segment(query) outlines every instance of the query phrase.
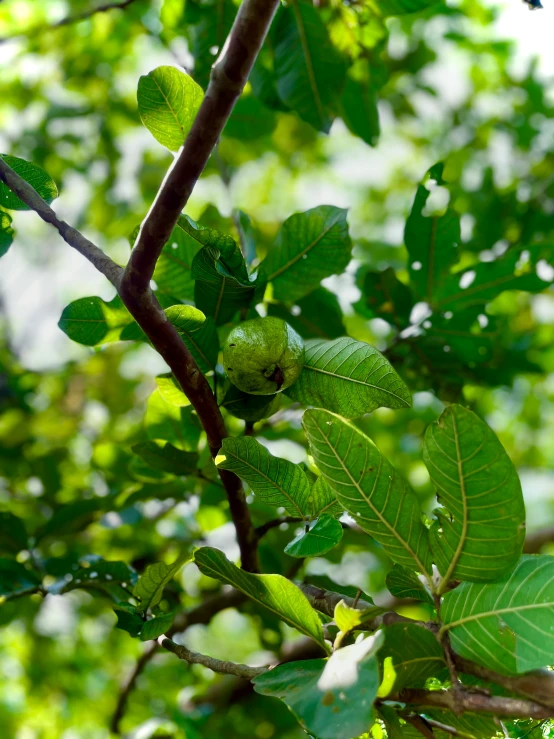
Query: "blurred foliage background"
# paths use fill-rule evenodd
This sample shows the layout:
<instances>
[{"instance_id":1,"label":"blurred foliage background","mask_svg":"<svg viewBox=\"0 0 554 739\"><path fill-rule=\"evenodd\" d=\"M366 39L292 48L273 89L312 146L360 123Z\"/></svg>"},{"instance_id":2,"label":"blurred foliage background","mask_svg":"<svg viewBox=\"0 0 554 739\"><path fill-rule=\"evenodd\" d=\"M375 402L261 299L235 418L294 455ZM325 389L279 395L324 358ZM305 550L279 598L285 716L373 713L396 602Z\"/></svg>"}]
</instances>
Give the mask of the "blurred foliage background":
<instances>
[{"instance_id":1,"label":"blurred foliage background","mask_svg":"<svg viewBox=\"0 0 554 739\"><path fill-rule=\"evenodd\" d=\"M420 455L424 428L439 415L444 403L457 397L488 421L516 464L523 484L530 530L554 523L554 291L503 291L486 306L492 345L486 357L461 360L441 333L427 332L416 341L400 339L401 328L422 321L408 311L404 326L395 319L385 301L367 301L378 292L372 274L392 268L401 284L408 282L410 265L402 231L418 185L431 165L442 160L452 208L461 215L460 269L488 262L511 246L552 243L554 200L554 87L535 61L516 57L514 42L499 37L494 20L500 11L490 3L462 0L384 21L366 4L321 2L334 47L353 54L372 71L373 115L358 137L339 119L325 136L295 114L257 96L254 76L186 210L193 218L234 229L231 213L238 208L250 216L261 256L289 214L323 203L347 207L355 257L345 274L323 282L340 300L346 332L383 350L414 392L414 408L403 411L380 410L358 422L409 480L429 512L433 492ZM0 722L3 736L18 739L106 739L119 686L144 647L116 629L108 593L90 587L60 594L68 568L91 565L98 558L122 560L140 573L148 563L176 556L179 542L198 539L237 555L222 490L212 477L155 479L138 466L130 447L145 438L145 408L163 363L149 346L121 343L93 350L74 345L56 326L63 305L86 294L112 298L112 287L30 212L14 219L19 239L2 260L0 272L0 460L1 554L39 567L52 594L11 597L0 605ZM161 63L183 66L205 87L210 66L236 6L201 0L140 1L53 29L56 22L92 7L89 3L6 0L0 4L0 149L42 166L60 186L57 213L87 234L121 264L128 258L128 236L145 215L172 159L140 124L136 100L137 79ZM145 668L121 725L132 736L299 738L302 734L293 718L270 699L248 693L230 703L225 680L198 666L190 667L162 653ZM218 614L208 626L194 626L188 633L191 648L239 662L263 658L291 638L268 614L250 606ZM339 550L309 563L308 571L362 587L380 601L389 564L380 549L348 531ZM298 462L307 460L299 410L289 404L256 431L272 452ZM213 585L190 564L166 592L166 609L194 607ZM282 549L293 533L276 529L264 539L260 554L268 571L283 572L289 567ZM363 38L350 36L354 12L366 12ZM258 503L253 514L257 525L273 516ZM10 514L24 521L25 531L17 531ZM229 417L232 433L244 425Z\"/></svg>"}]
</instances>

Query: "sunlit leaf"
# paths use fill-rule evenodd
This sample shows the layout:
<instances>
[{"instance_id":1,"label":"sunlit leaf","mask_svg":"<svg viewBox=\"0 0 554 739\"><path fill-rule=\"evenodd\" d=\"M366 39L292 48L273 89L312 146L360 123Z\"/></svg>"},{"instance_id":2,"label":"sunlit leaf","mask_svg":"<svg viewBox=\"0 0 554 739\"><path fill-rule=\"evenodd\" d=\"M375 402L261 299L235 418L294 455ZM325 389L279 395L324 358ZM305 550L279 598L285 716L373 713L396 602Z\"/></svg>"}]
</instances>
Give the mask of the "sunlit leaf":
<instances>
[{"instance_id":1,"label":"sunlit leaf","mask_svg":"<svg viewBox=\"0 0 554 739\"><path fill-rule=\"evenodd\" d=\"M184 407L175 405L165 399L161 392L158 388L148 397L145 419L145 425L148 438L154 440L165 440L188 451L196 449L201 430L197 415L193 411L191 406Z\"/></svg>"},{"instance_id":2,"label":"sunlit leaf","mask_svg":"<svg viewBox=\"0 0 554 739\"><path fill-rule=\"evenodd\" d=\"M191 559L190 551L184 551L172 564L168 565L164 562L160 562L150 565L138 580L133 590L133 594L140 602L140 610L144 612L155 607L160 602L165 586L171 581L187 560Z\"/></svg>"},{"instance_id":3,"label":"sunlit leaf","mask_svg":"<svg viewBox=\"0 0 554 739\"><path fill-rule=\"evenodd\" d=\"M188 305L175 305L164 310L168 318L178 331L187 347L196 361L201 371L205 372L215 369L219 347L219 341L216 327L212 318L207 318L200 310Z\"/></svg>"},{"instance_id":4,"label":"sunlit leaf","mask_svg":"<svg viewBox=\"0 0 554 739\"><path fill-rule=\"evenodd\" d=\"M159 66L147 75L140 77L137 96L139 113L143 123L159 143L176 152L183 144L189 132L204 95L202 88L187 74L173 66Z\"/></svg>"},{"instance_id":5,"label":"sunlit leaf","mask_svg":"<svg viewBox=\"0 0 554 739\"><path fill-rule=\"evenodd\" d=\"M386 585L392 595L398 598L405 599L413 599L423 601L428 603L434 605L432 596L428 590L421 581L415 572L401 565L395 564L386 577Z\"/></svg>"},{"instance_id":6,"label":"sunlit leaf","mask_svg":"<svg viewBox=\"0 0 554 739\"><path fill-rule=\"evenodd\" d=\"M345 337L333 341L311 340L305 343L305 364L299 379L286 392L292 399L307 405L326 408L340 414L346 418L353 418L370 412L381 406L392 408L405 408L411 406L411 396L409 390L385 357L379 351L367 344Z\"/></svg>"},{"instance_id":7,"label":"sunlit leaf","mask_svg":"<svg viewBox=\"0 0 554 739\"><path fill-rule=\"evenodd\" d=\"M12 219L10 215L4 211L0 210L0 257L4 256L13 242L14 230L11 225Z\"/></svg>"},{"instance_id":8,"label":"sunlit leaf","mask_svg":"<svg viewBox=\"0 0 554 739\"><path fill-rule=\"evenodd\" d=\"M390 624L384 631L385 642L380 652L380 659L392 658L395 677L393 688L394 692L399 691L406 687L424 687L427 678L434 676L448 676L442 648L437 639L435 634L418 625L407 623Z\"/></svg>"},{"instance_id":9,"label":"sunlit leaf","mask_svg":"<svg viewBox=\"0 0 554 739\"><path fill-rule=\"evenodd\" d=\"M58 190L56 184L48 174L42 169L36 165L23 159L5 154L0 154L0 156L5 162L9 166L29 184L33 187L38 194L49 204L58 196ZM24 203L0 180L0 206L8 210L16 210L18 211L29 210L29 206Z\"/></svg>"},{"instance_id":10,"label":"sunlit leaf","mask_svg":"<svg viewBox=\"0 0 554 739\"><path fill-rule=\"evenodd\" d=\"M130 314L119 296L115 296L110 302L106 302L99 297L94 296L77 299L64 308L58 324L60 328L69 338L78 343L88 346L96 346L106 343L126 339L145 339L144 335Z\"/></svg>"},{"instance_id":11,"label":"sunlit leaf","mask_svg":"<svg viewBox=\"0 0 554 739\"><path fill-rule=\"evenodd\" d=\"M408 567L414 567L424 574L431 572L431 559L427 531L422 522L418 500L413 492L391 464L381 454L373 442L354 426L338 416L325 410L316 409L305 411L303 423L315 462L341 504L355 519L358 525L380 542L393 561Z\"/></svg>"},{"instance_id":12,"label":"sunlit leaf","mask_svg":"<svg viewBox=\"0 0 554 739\"><path fill-rule=\"evenodd\" d=\"M311 638L326 649L321 622L304 595L291 581L280 575L254 575L240 569L230 562L221 551L208 547L203 547L195 552L194 560L203 574L235 587L257 602L275 613L287 623Z\"/></svg>"},{"instance_id":13,"label":"sunlit leaf","mask_svg":"<svg viewBox=\"0 0 554 739\"><path fill-rule=\"evenodd\" d=\"M343 534L342 524L329 514L323 514L307 532L303 532L288 543L284 550L288 555L296 557L312 557L324 554L336 546L341 541Z\"/></svg>"}]
</instances>

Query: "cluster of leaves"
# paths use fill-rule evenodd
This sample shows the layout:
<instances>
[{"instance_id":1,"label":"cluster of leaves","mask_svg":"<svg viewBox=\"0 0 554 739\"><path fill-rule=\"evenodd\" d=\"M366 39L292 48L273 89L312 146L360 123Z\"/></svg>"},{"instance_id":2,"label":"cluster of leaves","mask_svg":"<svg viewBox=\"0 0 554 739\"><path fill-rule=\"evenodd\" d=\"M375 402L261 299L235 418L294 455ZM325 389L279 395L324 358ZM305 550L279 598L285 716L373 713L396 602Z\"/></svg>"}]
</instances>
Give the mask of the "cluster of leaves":
<instances>
[{"instance_id":1,"label":"cluster of leaves","mask_svg":"<svg viewBox=\"0 0 554 739\"><path fill-rule=\"evenodd\" d=\"M513 319L526 295L544 291L552 282L554 259L546 210L547 188L524 207L515 188L499 193L489 172L481 193L464 193L452 183L465 153L455 153L453 164L433 166L417 190L404 232L405 252L349 235L346 210L325 204L288 217L276 232L239 211L231 221L209 208L195 220L183 214L163 251L153 278L157 297L215 391L231 434L213 465L197 415L171 374L158 375L141 423L134 409L143 400L145 387L126 378L120 364L147 342L118 296L107 302L95 296L72 301L63 311L58 326L75 342L98 349L84 365L41 377L4 358L0 434L6 494L2 498L0 580L4 623L35 619L42 596L80 604L86 629L113 608L119 626L140 642L171 631L175 614L196 605L220 584L233 586L248 598L249 639L278 655L290 626L311 639L325 656L281 665L254 680L257 695L282 699L308 733L321 739L346 739L362 735L415 736L398 703L385 700L405 688L446 687L450 681L441 644L419 621L433 618L459 655L508 676L552 664L553 558L521 556L526 516L518 476L499 439L465 404L480 398L482 413L494 401L467 384L493 388L523 374L539 376L548 366L548 333L537 341L530 336L529 321ZM219 150L236 166L257 157L280 126L290 128L293 145L307 141L317 153L315 130L327 132L337 115L356 136L373 146L379 134L377 96L386 98L397 114L409 113L410 102L396 83L404 67L415 75L433 56L416 31L409 57L397 65L385 53L390 27L383 18L423 8L423 3L390 2L314 5L297 0L281 7L251 79L226 128ZM235 4L164 0L161 17L165 44L184 36L195 59L192 76L165 65L140 78L137 114L156 140L172 152L180 148L201 102L210 67L236 14ZM264 398L241 393L228 382L219 363L220 347L233 324L261 313L284 317L306 341L306 363L300 379L285 394ZM259 547L264 575L244 573L216 547L200 546L180 583L176 576L192 548L224 528L230 518L215 467L235 472L248 486L252 516L257 527L285 514L299 529L271 529ZM206 676L187 677L177 666L159 688L155 676L147 686L154 702L133 707L136 721L157 713L174 719L156 726L161 735L214 736L236 727L236 736L267 736L266 698L251 696L247 710L222 718L160 710L170 686L207 689ZM370 634L364 623L379 611L339 565L354 553L375 593L386 586L391 596L410 599L417 623L395 624ZM308 582L364 602L363 610L339 602L331 618L318 613L286 574L293 562ZM137 217L128 207L120 219L104 185L88 223L135 238ZM499 730L492 718L429 710L424 715L467 736L491 739ZM45 171L23 159L3 156L50 203L58 193ZM346 315L327 277L343 273L352 264L361 296ZM14 240L10 212L26 207L0 183L0 257ZM440 415L439 404L412 410L410 390L434 390L442 402L457 401ZM295 443L307 454L301 465L269 452L272 443ZM128 122L138 119L134 106L112 89L113 113ZM504 124L523 149L531 147L533 123ZM109 409L110 421L98 432L85 417L93 403ZM109 155L112 183L120 155L108 130L101 141ZM523 85L543 113L550 110L531 74ZM281 713L268 728L282 736L300 736ZM510 735L533 736L544 727L519 721L509 726ZM375 349L374 318L386 320L388 345ZM50 120L79 113L69 106L45 119L39 141L48 141ZM460 218L469 212L476 218L472 237L462 239ZM426 468L431 483L417 487L406 470ZM123 657L121 632L111 632L109 653ZM90 59L107 40L106 28L91 38ZM315 574L322 555L338 582ZM74 67L78 48L68 41L64 64ZM102 689L110 696L119 676L118 668ZM287 136L274 146L289 162ZM102 59L122 53L107 42ZM77 64L73 84L89 80ZM379 408L398 410L396 414L366 416ZM462 37L459 44L477 54L474 42ZM86 444L84 452L71 446L76 435ZM13 716L6 715L7 731L16 734ZM153 186L142 171L145 196ZM428 12L456 16L442 6ZM93 602L76 600L82 594L98 596ZM221 650L229 649L225 622ZM264 442L243 433L243 423ZM366 555L379 563L371 574ZM429 493L439 507L429 513ZM531 184L545 178L538 167ZM385 439L385 424L398 424ZM54 156L53 172L64 168Z\"/></svg>"}]
</instances>

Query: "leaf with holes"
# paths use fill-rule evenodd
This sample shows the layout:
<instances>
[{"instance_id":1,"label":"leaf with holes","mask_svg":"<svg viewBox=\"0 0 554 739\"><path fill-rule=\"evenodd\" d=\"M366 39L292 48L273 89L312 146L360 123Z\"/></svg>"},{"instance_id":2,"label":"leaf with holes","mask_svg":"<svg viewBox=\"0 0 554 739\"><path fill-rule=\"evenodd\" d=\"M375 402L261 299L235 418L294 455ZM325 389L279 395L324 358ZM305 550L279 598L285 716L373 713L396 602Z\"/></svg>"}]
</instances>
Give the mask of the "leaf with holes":
<instances>
[{"instance_id":1,"label":"leaf with holes","mask_svg":"<svg viewBox=\"0 0 554 739\"><path fill-rule=\"evenodd\" d=\"M184 564L192 559L189 550L181 553L177 559L170 565L160 562L150 565L138 580L133 590L133 595L140 601L140 605L137 609L144 613L148 610L154 608L161 600L164 588L173 578L178 572Z\"/></svg>"},{"instance_id":2,"label":"leaf with holes","mask_svg":"<svg viewBox=\"0 0 554 739\"><path fill-rule=\"evenodd\" d=\"M406 482L401 478L395 469L381 454L371 440L355 427L340 417L325 410L316 409L305 411L303 418L303 424L315 462L341 504L355 519L357 524L381 544L393 561L426 574L431 572L431 559L427 531L422 522L422 515L417 498Z\"/></svg>"},{"instance_id":3,"label":"leaf with holes","mask_svg":"<svg viewBox=\"0 0 554 739\"><path fill-rule=\"evenodd\" d=\"M326 26L320 15L320 11L305 0L294 0L286 7L280 7L272 29L272 39L274 50L275 75L278 95L285 104L316 129L327 133L338 110L340 94L345 80L345 62L331 42Z\"/></svg>"},{"instance_id":4,"label":"leaf with holes","mask_svg":"<svg viewBox=\"0 0 554 739\"><path fill-rule=\"evenodd\" d=\"M324 639L321 621L299 588L286 578L280 575L254 575L240 569L228 560L222 551L208 547L204 547L195 551L194 560L203 574L233 586L261 605L267 608L290 625L311 638L327 650L328 648Z\"/></svg>"},{"instance_id":5,"label":"leaf with holes","mask_svg":"<svg viewBox=\"0 0 554 739\"><path fill-rule=\"evenodd\" d=\"M86 346L95 346L116 341L130 339L146 339L145 335L135 322L119 296L114 297L110 302L106 302L99 297L93 296L78 299L69 304L63 311L58 326L71 340Z\"/></svg>"},{"instance_id":6,"label":"leaf with holes","mask_svg":"<svg viewBox=\"0 0 554 739\"><path fill-rule=\"evenodd\" d=\"M13 242L14 230L11 225L12 219L10 215L4 211L0 210L0 257L4 256Z\"/></svg>"},{"instance_id":7,"label":"leaf with holes","mask_svg":"<svg viewBox=\"0 0 554 739\"><path fill-rule=\"evenodd\" d=\"M411 396L407 387L384 356L379 351L367 344L344 336L333 341L310 340L305 343L305 360L303 369L297 381L286 392L292 399L307 405L326 408L347 418L354 418L370 412L379 407L406 408L411 405Z\"/></svg>"},{"instance_id":8,"label":"leaf with holes","mask_svg":"<svg viewBox=\"0 0 554 739\"><path fill-rule=\"evenodd\" d=\"M38 194L49 204L58 196L58 190L56 184L48 174L42 169L36 165L20 158L4 154L0 154L0 156L5 162L12 169L29 184L33 187ZM3 181L0 181L0 206L8 210L14 210L21 211L30 210L29 206L24 203L5 185Z\"/></svg>"},{"instance_id":9,"label":"leaf with holes","mask_svg":"<svg viewBox=\"0 0 554 739\"><path fill-rule=\"evenodd\" d=\"M300 558L320 556L334 548L341 541L343 534L342 524L332 516L328 514L321 515L313 526L306 532L302 532L290 542L286 546L284 551L291 556Z\"/></svg>"},{"instance_id":10,"label":"leaf with holes","mask_svg":"<svg viewBox=\"0 0 554 739\"><path fill-rule=\"evenodd\" d=\"M430 542L435 562L443 578L440 589L444 589L451 578L478 582L494 580L513 567L521 554L525 533L525 511L520 482L513 464L492 430L472 412L458 405L452 405L445 410L438 421L428 427L424 440L423 458L437 491L438 500L445 507L436 511L437 518L430 530Z\"/></svg>"},{"instance_id":11,"label":"leaf with holes","mask_svg":"<svg viewBox=\"0 0 554 739\"><path fill-rule=\"evenodd\" d=\"M307 476L299 466L289 461L272 455L265 447L252 437L224 438L221 449L216 459L217 468L232 471L247 483L259 499L271 505L284 508L291 515L303 518L310 515L310 487Z\"/></svg>"},{"instance_id":12,"label":"leaf with holes","mask_svg":"<svg viewBox=\"0 0 554 739\"><path fill-rule=\"evenodd\" d=\"M290 216L283 224L274 245L261 265L260 270L263 280L273 283L273 295L275 299L285 302L293 302L303 297L315 289L323 279L333 274L342 273L350 262L352 245L350 240L346 218L347 210L332 206L322 205L307 211Z\"/></svg>"},{"instance_id":13,"label":"leaf with holes","mask_svg":"<svg viewBox=\"0 0 554 739\"><path fill-rule=\"evenodd\" d=\"M202 372L206 372L215 369L219 348L219 340L215 323L212 318L208 318L198 309L188 305L176 305L165 309L166 316L178 331Z\"/></svg>"},{"instance_id":14,"label":"leaf with holes","mask_svg":"<svg viewBox=\"0 0 554 739\"><path fill-rule=\"evenodd\" d=\"M440 163L433 166L428 172L424 181L418 188L411 213L406 223L404 238L409 257L409 267L410 281L418 298L431 304L439 286L450 269L458 260L458 248L461 238L459 214L449 208L440 215L431 214L427 215L424 213L433 186L445 186L442 176L444 164Z\"/></svg>"},{"instance_id":15,"label":"leaf with holes","mask_svg":"<svg viewBox=\"0 0 554 739\"><path fill-rule=\"evenodd\" d=\"M454 650L459 654L501 674L518 674L552 664L554 660L554 631L552 627L554 616L554 558L545 555L539 556L526 555L521 558L515 568L501 579L491 583L464 583L445 595L441 609L443 630L448 632Z\"/></svg>"},{"instance_id":16,"label":"leaf with holes","mask_svg":"<svg viewBox=\"0 0 554 739\"><path fill-rule=\"evenodd\" d=\"M405 599L413 599L425 602L434 607L433 599L430 593L414 571L397 564L395 564L386 577L386 585L392 595L398 598Z\"/></svg>"},{"instance_id":17,"label":"leaf with holes","mask_svg":"<svg viewBox=\"0 0 554 739\"><path fill-rule=\"evenodd\" d=\"M139 79L137 96L139 113L142 122L158 142L172 151L177 151L183 144L192 126L204 95L202 88L187 74L171 66L160 66Z\"/></svg>"},{"instance_id":18,"label":"leaf with holes","mask_svg":"<svg viewBox=\"0 0 554 739\"><path fill-rule=\"evenodd\" d=\"M438 677L440 680L443 672L446 679L448 673L445 664L443 651L434 633L420 626L408 623L391 624L384 630L385 642L380 652L380 659L391 658L395 674L393 689L395 693L406 687L423 688L428 677Z\"/></svg>"},{"instance_id":19,"label":"leaf with holes","mask_svg":"<svg viewBox=\"0 0 554 739\"><path fill-rule=\"evenodd\" d=\"M321 659L301 661L280 665L252 680L257 693L282 699L299 721L304 730L322 739L350 739L366 732L373 720L373 706L379 684L379 675L376 654L382 643L382 632L340 649L327 660Z\"/></svg>"}]
</instances>

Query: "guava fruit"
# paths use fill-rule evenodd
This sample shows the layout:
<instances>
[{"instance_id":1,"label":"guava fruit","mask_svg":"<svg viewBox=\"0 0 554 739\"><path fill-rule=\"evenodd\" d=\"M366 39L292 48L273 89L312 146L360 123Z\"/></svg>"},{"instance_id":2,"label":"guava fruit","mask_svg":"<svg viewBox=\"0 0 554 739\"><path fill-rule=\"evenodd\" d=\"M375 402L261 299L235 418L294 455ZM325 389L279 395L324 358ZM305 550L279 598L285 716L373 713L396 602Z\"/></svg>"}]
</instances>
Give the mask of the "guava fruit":
<instances>
[{"instance_id":1,"label":"guava fruit","mask_svg":"<svg viewBox=\"0 0 554 739\"><path fill-rule=\"evenodd\" d=\"M231 331L224 346L223 355L224 368L231 382L242 391L254 395L271 395L282 391L291 385L298 379L304 363L304 343L299 334L282 319L274 317L266 317L244 321Z\"/></svg>"}]
</instances>

